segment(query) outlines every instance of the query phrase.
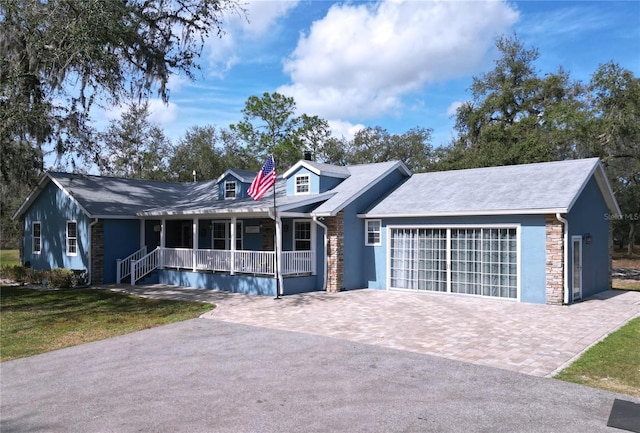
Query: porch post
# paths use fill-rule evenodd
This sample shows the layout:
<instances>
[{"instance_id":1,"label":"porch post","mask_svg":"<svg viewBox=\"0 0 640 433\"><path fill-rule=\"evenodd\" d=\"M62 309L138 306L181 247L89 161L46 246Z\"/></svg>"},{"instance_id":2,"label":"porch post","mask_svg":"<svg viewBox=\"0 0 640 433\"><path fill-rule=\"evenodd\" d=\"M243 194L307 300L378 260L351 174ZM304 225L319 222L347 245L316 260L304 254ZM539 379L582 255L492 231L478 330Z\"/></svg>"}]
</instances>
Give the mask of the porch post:
<instances>
[{"instance_id":1,"label":"porch post","mask_svg":"<svg viewBox=\"0 0 640 433\"><path fill-rule=\"evenodd\" d=\"M236 263L236 222L237 218L235 216L231 218L230 229L230 248L232 260L231 261L231 269L230 274L233 275L235 274Z\"/></svg>"},{"instance_id":2,"label":"porch post","mask_svg":"<svg viewBox=\"0 0 640 433\"><path fill-rule=\"evenodd\" d=\"M145 220L144 218L140 220L140 249L142 249L145 245L146 244L145 239Z\"/></svg>"},{"instance_id":3,"label":"porch post","mask_svg":"<svg viewBox=\"0 0 640 433\"><path fill-rule=\"evenodd\" d=\"M193 220L192 237L193 235L192 242L192 266L193 272L196 272L197 268L196 257L197 259L198 239L198 232L197 234L199 218L195 217Z\"/></svg>"},{"instance_id":4,"label":"porch post","mask_svg":"<svg viewBox=\"0 0 640 433\"><path fill-rule=\"evenodd\" d=\"M283 290L282 269L282 259L281 255L282 247L282 221L280 217L276 215L275 222L275 231L276 239L275 243L276 273L277 284L276 289L276 295L278 298Z\"/></svg>"},{"instance_id":5,"label":"porch post","mask_svg":"<svg viewBox=\"0 0 640 433\"><path fill-rule=\"evenodd\" d=\"M160 254L159 264L158 268L163 270L164 266L164 256L165 240L166 236L165 232L166 228L166 219L162 218L164 219L161 219L160 242L160 249L161 247Z\"/></svg>"}]
</instances>

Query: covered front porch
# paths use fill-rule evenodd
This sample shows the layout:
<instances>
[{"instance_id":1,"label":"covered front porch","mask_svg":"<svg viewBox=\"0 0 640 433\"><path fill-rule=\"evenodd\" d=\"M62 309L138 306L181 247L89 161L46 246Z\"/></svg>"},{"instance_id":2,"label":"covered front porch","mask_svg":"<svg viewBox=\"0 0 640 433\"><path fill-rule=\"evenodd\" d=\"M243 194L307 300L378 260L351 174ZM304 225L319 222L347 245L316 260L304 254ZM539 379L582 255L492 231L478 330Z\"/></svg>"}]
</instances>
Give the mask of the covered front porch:
<instances>
[{"instance_id":1,"label":"covered front porch","mask_svg":"<svg viewBox=\"0 0 640 433\"><path fill-rule=\"evenodd\" d=\"M276 295L280 286L280 294L319 290L323 288L324 281L317 279L318 268L323 266L324 245L318 245L316 231L318 226L309 218L304 218L300 215L289 215L283 218L269 218L269 214L240 218L233 215L226 218L217 215L213 218L198 217L190 220L174 218L150 219L141 221L141 248L126 258L118 261L117 282L126 281L133 285L142 279L158 283L226 290L236 292Z\"/></svg>"}]
</instances>

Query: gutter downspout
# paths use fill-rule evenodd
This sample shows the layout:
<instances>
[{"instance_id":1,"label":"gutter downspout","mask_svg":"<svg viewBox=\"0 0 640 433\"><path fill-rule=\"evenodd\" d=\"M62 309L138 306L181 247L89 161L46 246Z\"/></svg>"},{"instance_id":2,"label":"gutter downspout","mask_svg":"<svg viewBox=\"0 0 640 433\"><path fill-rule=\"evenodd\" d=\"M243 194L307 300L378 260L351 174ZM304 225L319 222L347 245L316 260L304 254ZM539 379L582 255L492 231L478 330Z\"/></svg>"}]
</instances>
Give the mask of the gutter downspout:
<instances>
[{"instance_id":1,"label":"gutter downspout","mask_svg":"<svg viewBox=\"0 0 640 433\"><path fill-rule=\"evenodd\" d=\"M323 280L322 291L326 291L327 287L328 273L328 254L327 250L328 244L328 227L317 219L317 216L314 215L313 218L314 223L323 228L324 233L323 238L324 242L324 246L323 253L324 251L323 272Z\"/></svg>"},{"instance_id":2,"label":"gutter downspout","mask_svg":"<svg viewBox=\"0 0 640 433\"><path fill-rule=\"evenodd\" d=\"M94 221L89 224L89 246L88 265L88 269L87 273L88 277L87 280L87 284L90 285L92 284L92 252L93 254L92 248L93 244L92 237L92 229L94 225L95 225L99 222L99 218L95 218Z\"/></svg>"},{"instance_id":3,"label":"gutter downspout","mask_svg":"<svg viewBox=\"0 0 640 433\"><path fill-rule=\"evenodd\" d=\"M564 299L563 301L565 305L568 305L570 301L569 292L568 275L569 271L568 264L568 250L569 242L568 238L569 234L569 224L568 220L562 217L560 213L556 213L556 219L562 223L563 223L563 257L563 269L564 273L563 278L563 291Z\"/></svg>"}]
</instances>

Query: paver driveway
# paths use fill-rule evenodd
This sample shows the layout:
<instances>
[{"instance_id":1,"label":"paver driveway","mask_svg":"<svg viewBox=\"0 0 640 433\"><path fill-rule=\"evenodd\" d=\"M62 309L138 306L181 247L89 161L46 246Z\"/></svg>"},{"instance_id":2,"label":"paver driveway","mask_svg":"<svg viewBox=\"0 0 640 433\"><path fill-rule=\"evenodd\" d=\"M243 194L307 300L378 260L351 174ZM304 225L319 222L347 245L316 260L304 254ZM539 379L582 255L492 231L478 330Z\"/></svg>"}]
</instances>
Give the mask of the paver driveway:
<instances>
[{"instance_id":1,"label":"paver driveway","mask_svg":"<svg viewBox=\"0 0 640 433\"><path fill-rule=\"evenodd\" d=\"M328 336L368 344L432 355L539 376L551 376L571 362L585 350L640 313L640 292L609 291L572 306L556 306L527 304L480 298L431 294L404 293L373 290L360 290L332 294L323 292L286 296L279 300L268 297L234 294L216 291L156 285L152 286L124 286L119 288L139 295L198 300L215 303L218 307L202 317L242 324Z\"/></svg>"}]
</instances>

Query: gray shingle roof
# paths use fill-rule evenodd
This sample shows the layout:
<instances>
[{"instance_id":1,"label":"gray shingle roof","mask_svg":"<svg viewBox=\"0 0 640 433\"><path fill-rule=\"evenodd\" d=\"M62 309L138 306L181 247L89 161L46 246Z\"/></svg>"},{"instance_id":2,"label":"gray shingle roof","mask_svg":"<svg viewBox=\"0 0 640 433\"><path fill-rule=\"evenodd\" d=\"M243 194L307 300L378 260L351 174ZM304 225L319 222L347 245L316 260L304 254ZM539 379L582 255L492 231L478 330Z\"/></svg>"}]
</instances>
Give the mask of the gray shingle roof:
<instances>
[{"instance_id":1,"label":"gray shingle roof","mask_svg":"<svg viewBox=\"0 0 640 433\"><path fill-rule=\"evenodd\" d=\"M617 207L602 167L597 158L530 164L415 174L403 184L362 216L371 217L400 216L473 215L509 213L534 213L567 212L573 204L591 176L595 173L600 187L611 210L614 211Z\"/></svg>"},{"instance_id":2,"label":"gray shingle roof","mask_svg":"<svg viewBox=\"0 0 640 433\"><path fill-rule=\"evenodd\" d=\"M331 191L335 193L330 199L323 203L314 210L313 214L320 216L327 216L336 214L350 203L357 198L371 187L379 180L395 170L399 170L406 175L411 175L404 164L398 161L390 161L388 162L376 163L348 166L349 177L344 180Z\"/></svg>"},{"instance_id":3,"label":"gray shingle roof","mask_svg":"<svg viewBox=\"0 0 640 433\"><path fill-rule=\"evenodd\" d=\"M217 187L215 181L209 181L190 183L178 183L86 175L55 172L50 172L49 177L80 204L90 216L131 217L146 209L171 205L177 202L193 200L196 196L200 199L207 197L211 199L217 198Z\"/></svg>"}]
</instances>

